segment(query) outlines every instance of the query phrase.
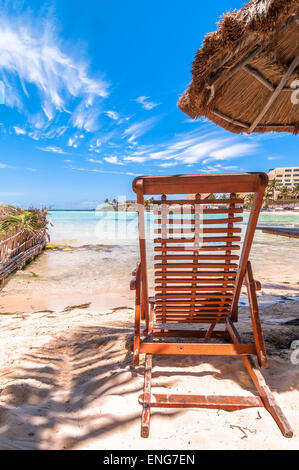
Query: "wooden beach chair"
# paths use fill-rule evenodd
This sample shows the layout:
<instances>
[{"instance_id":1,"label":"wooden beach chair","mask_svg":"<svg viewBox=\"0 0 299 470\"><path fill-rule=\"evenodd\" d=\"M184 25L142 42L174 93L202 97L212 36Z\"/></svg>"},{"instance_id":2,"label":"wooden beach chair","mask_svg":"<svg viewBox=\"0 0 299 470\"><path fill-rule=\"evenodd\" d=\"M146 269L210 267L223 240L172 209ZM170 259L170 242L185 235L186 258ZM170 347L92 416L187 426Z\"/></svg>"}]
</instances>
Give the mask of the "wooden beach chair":
<instances>
[{"instance_id":1,"label":"wooden beach chair","mask_svg":"<svg viewBox=\"0 0 299 470\"><path fill-rule=\"evenodd\" d=\"M259 314L256 291L260 289L260 283L254 280L249 255L268 177L263 173L236 173L238 174L205 175L149 176L135 178L133 188L137 195L140 255L130 288L136 291L135 328L133 350L133 363L138 366L140 354L145 354L144 393L139 398L142 409L141 437L148 437L151 407L179 408L194 407L223 409L230 411L254 407L265 407L273 417L285 437L292 437L293 431L251 356L256 356L259 367L267 367L267 358ZM152 358L154 354L165 355L203 355L240 356L258 392L252 396L183 395L155 394L151 392ZM148 298L146 247L144 212L144 195L155 196L154 206L155 298ZM242 283L247 287L254 342L250 344L243 343L234 324L238 321L238 304ZM242 221L243 201L236 193L254 193L253 201L245 236L241 247L240 227L235 225ZM203 193L228 194L227 199L200 199ZM199 329L199 324L207 324L206 330ZM195 194L194 199L186 198L189 193ZM191 336L199 341L186 342ZM141 332L141 321L145 322L145 329ZM177 324L184 324L184 329L178 329Z\"/></svg>"}]
</instances>

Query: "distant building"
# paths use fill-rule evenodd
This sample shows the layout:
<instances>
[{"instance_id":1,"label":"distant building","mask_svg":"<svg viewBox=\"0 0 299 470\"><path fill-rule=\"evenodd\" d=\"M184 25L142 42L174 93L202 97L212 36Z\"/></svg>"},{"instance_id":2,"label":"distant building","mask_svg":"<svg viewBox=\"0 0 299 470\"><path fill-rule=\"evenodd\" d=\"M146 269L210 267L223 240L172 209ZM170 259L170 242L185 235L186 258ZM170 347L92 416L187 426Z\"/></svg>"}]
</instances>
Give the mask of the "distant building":
<instances>
[{"instance_id":1,"label":"distant building","mask_svg":"<svg viewBox=\"0 0 299 470\"><path fill-rule=\"evenodd\" d=\"M136 200L126 200L126 201L119 203L119 209L122 210L127 211L136 210L136 206L137 202Z\"/></svg>"},{"instance_id":2,"label":"distant building","mask_svg":"<svg viewBox=\"0 0 299 470\"><path fill-rule=\"evenodd\" d=\"M275 179L280 187L285 186L286 186L291 188L299 184L299 167L288 167L286 168L282 168L270 169L268 175L270 180L271 180Z\"/></svg>"},{"instance_id":3,"label":"distant building","mask_svg":"<svg viewBox=\"0 0 299 470\"><path fill-rule=\"evenodd\" d=\"M209 197L211 193L201 193L201 199L207 199L208 197L208 195ZM194 200L196 196L196 194L189 194L191 195L187 196L187 200Z\"/></svg>"}]
</instances>

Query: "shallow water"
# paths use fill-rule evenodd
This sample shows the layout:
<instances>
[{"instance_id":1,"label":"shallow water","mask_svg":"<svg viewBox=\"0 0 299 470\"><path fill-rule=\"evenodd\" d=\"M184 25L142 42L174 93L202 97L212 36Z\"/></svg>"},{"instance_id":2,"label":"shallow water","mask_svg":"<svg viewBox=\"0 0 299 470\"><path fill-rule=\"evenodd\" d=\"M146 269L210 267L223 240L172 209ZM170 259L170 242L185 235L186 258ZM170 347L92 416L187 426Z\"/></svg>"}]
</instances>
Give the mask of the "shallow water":
<instances>
[{"instance_id":1,"label":"shallow water","mask_svg":"<svg viewBox=\"0 0 299 470\"><path fill-rule=\"evenodd\" d=\"M16 273L2 291L2 303L0 312L31 312L62 311L69 306L89 304L88 312L107 312L115 307L134 306L134 295L129 289L131 274L139 257L137 217L135 213L97 213L90 211L57 211L49 213L49 219L53 225L50 229L52 243L71 247L65 251L61 249L47 250L25 269ZM252 262L255 278L262 282L262 291L258 292L260 305L281 301L294 304L299 295L299 278L298 274L299 256L299 240L280 236L265 234L260 231L256 231L250 258ZM299 223L299 214L286 213L278 214L268 214L262 213L258 223L292 226ZM149 295L153 295L154 255L152 240L149 240L147 253L148 263ZM244 237L248 214L244 214L245 223L240 225ZM247 295L241 295L240 304L247 305ZM152 221L152 214L146 213L148 222ZM149 222L149 231L151 235L152 226Z\"/></svg>"},{"instance_id":2,"label":"shallow water","mask_svg":"<svg viewBox=\"0 0 299 470\"><path fill-rule=\"evenodd\" d=\"M87 243L94 243L116 244L120 245L127 244L135 244L138 238L138 233L137 216L136 212L74 211L50 211L48 214L49 221L53 224L50 228L51 241L55 242L68 241L79 245ZM265 212L260 214L258 225L264 225L292 227L299 225L299 213L285 211L281 213ZM150 213L145 213L146 219L148 234L152 234L154 216ZM248 219L248 213L244 213L244 221L240 226L245 229ZM257 231L256 240L264 238L262 233ZM286 245L288 239L284 239Z\"/></svg>"},{"instance_id":3,"label":"shallow water","mask_svg":"<svg viewBox=\"0 0 299 470\"><path fill-rule=\"evenodd\" d=\"M49 213L49 219L53 224L50 231L52 242L64 243L73 246L91 245L89 247L68 257L68 263L77 265L80 259L80 271L85 270L84 266L90 270L97 269L100 261L102 268L102 280L106 279L114 284L114 275L119 279L135 265L138 255L138 234L137 215L134 211L125 213L82 211L54 211ZM263 280L270 289L280 291L289 284L295 285L293 295L299 295L299 284L297 289L296 285L299 281L299 240L280 236L262 233L262 230L256 230L250 258L253 264L255 277ZM299 213L288 212L276 213L264 213L260 214L258 225L264 225L292 227L299 224ZM148 246L148 263L150 274L150 281L153 274L153 248L150 240ZM146 212L147 228L149 239L153 234L153 214ZM244 213L244 223L239 225L242 229L242 239L244 236L248 219L248 213ZM109 245L105 251L105 247L95 246L99 244ZM65 260L65 252L60 258ZM85 277L89 277L90 273Z\"/></svg>"}]
</instances>

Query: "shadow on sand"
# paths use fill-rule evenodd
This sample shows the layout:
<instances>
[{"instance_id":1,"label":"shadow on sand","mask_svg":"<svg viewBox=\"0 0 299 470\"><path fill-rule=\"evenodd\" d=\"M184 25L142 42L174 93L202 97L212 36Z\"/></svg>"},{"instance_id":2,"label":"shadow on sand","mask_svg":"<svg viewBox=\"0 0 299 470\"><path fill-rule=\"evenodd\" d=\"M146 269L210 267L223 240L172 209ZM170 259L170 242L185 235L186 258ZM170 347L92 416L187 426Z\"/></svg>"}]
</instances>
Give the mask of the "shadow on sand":
<instances>
[{"instance_id":1,"label":"shadow on sand","mask_svg":"<svg viewBox=\"0 0 299 470\"><path fill-rule=\"evenodd\" d=\"M132 359L129 346L132 339L131 330L122 328L88 327L77 328L65 336L56 339L39 348L32 348L30 353L23 358L20 366L15 368L13 373L6 377L6 386L0 390L0 449L71 449L93 438L100 438L113 431L125 431L129 425L136 422L136 437L139 437L141 409L137 399L143 388L143 377L131 367ZM135 406L126 406L126 401L132 395ZM168 410L164 417L176 414L175 410ZM152 414L160 414L158 410Z\"/></svg>"},{"instance_id":2,"label":"shadow on sand","mask_svg":"<svg viewBox=\"0 0 299 470\"><path fill-rule=\"evenodd\" d=\"M143 388L143 366L133 369L130 348L132 337L132 330L127 327L107 327L81 326L73 329L63 336L53 339L43 347L33 348L14 369L14 373L5 378L5 386L0 392L0 449L71 449L87 445L88 440L97 438L101 449L101 439L113 432L121 439L122 433L129 432L139 439L141 409L137 399ZM161 386L171 389L178 376L202 377L213 375L217 380L228 379L236 382L236 371L246 372L240 358L198 357L188 358L188 366L195 367L203 362L211 364L217 371L186 371L186 362L180 358L159 356L154 362L160 370L153 370L153 379L159 379ZM280 373L285 367L296 367L289 363L280 364L274 359L270 364L271 374L268 370L262 371L270 387L280 393L296 387L292 374L286 375L282 381ZM181 410L165 410L152 409L152 416L161 415L165 420L184 411ZM238 385L249 391L253 389L247 379L238 381ZM199 394L204 392L199 381L192 393Z\"/></svg>"}]
</instances>

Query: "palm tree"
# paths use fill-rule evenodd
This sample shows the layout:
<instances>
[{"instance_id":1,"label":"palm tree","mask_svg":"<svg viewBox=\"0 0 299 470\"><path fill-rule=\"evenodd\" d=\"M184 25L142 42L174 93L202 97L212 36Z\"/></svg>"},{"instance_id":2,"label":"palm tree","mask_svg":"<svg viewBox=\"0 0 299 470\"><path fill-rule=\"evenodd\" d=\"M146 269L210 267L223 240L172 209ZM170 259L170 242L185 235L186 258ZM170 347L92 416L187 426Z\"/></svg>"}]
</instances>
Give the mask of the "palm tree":
<instances>
[{"instance_id":1,"label":"palm tree","mask_svg":"<svg viewBox=\"0 0 299 470\"><path fill-rule=\"evenodd\" d=\"M253 201L254 195L253 193L250 193L246 194L246 195L244 199L245 199L245 204L247 207L251 207Z\"/></svg>"},{"instance_id":2,"label":"palm tree","mask_svg":"<svg viewBox=\"0 0 299 470\"><path fill-rule=\"evenodd\" d=\"M118 201L114 198L112 201L114 211L118 211Z\"/></svg>"},{"instance_id":3,"label":"palm tree","mask_svg":"<svg viewBox=\"0 0 299 470\"><path fill-rule=\"evenodd\" d=\"M118 211L118 201L115 199L111 200L113 201L111 203L107 197L104 201L104 203L108 204L113 207L113 208L114 211Z\"/></svg>"},{"instance_id":4,"label":"palm tree","mask_svg":"<svg viewBox=\"0 0 299 470\"><path fill-rule=\"evenodd\" d=\"M152 205L155 200L154 197L149 198L151 199L145 199L144 202L144 207L146 210L150 210Z\"/></svg>"},{"instance_id":5,"label":"palm tree","mask_svg":"<svg viewBox=\"0 0 299 470\"><path fill-rule=\"evenodd\" d=\"M277 189L279 184L277 180L275 178L271 180L270 180L268 184L269 189L275 190L276 189Z\"/></svg>"},{"instance_id":6,"label":"palm tree","mask_svg":"<svg viewBox=\"0 0 299 470\"><path fill-rule=\"evenodd\" d=\"M296 184L292 189L291 191L292 195L292 197L296 198L295 199L299 198L299 184Z\"/></svg>"},{"instance_id":7,"label":"palm tree","mask_svg":"<svg viewBox=\"0 0 299 470\"><path fill-rule=\"evenodd\" d=\"M291 198L290 197L290 189L286 186L282 186L279 191L279 195L278 198L283 200Z\"/></svg>"},{"instance_id":8,"label":"palm tree","mask_svg":"<svg viewBox=\"0 0 299 470\"><path fill-rule=\"evenodd\" d=\"M266 188L264 196L264 207L266 207L266 209L275 198L275 194L278 189L279 189L279 185L276 179L271 179L273 180L270 180Z\"/></svg>"},{"instance_id":9,"label":"palm tree","mask_svg":"<svg viewBox=\"0 0 299 470\"><path fill-rule=\"evenodd\" d=\"M278 182L275 178L271 180L270 180L266 189L266 192L268 192L269 199L271 195L273 200L274 199L275 199L276 192L278 191L280 187Z\"/></svg>"}]
</instances>

